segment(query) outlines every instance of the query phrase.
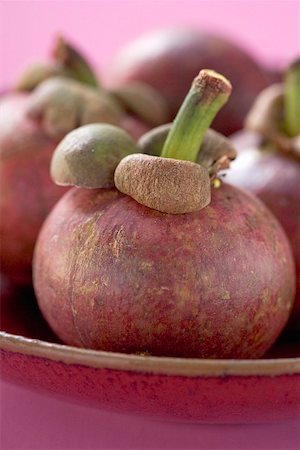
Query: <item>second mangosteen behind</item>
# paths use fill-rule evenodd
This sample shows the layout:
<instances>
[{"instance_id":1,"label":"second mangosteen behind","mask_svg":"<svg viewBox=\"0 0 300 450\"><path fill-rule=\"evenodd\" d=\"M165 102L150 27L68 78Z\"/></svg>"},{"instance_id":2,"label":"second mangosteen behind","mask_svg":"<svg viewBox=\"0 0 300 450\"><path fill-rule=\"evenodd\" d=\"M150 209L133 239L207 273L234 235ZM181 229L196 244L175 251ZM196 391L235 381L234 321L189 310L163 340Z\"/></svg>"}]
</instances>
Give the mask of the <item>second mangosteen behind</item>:
<instances>
[{"instance_id":1,"label":"second mangosteen behind","mask_svg":"<svg viewBox=\"0 0 300 450\"><path fill-rule=\"evenodd\" d=\"M248 52L226 38L207 32L181 28L172 28L152 32L140 37L123 48L116 57L109 73L110 83L115 86L126 85L135 81L142 81L154 87L167 99L172 113L171 120L175 116L193 79L197 74L200 67L208 67L221 73L231 80L234 88L231 100L216 118L213 123L214 128L227 136L242 128L243 120L256 96L274 80L268 71L257 62Z\"/></svg>"},{"instance_id":2,"label":"second mangosteen behind","mask_svg":"<svg viewBox=\"0 0 300 450\"><path fill-rule=\"evenodd\" d=\"M238 156L227 176L228 182L241 187L256 195L267 205L277 218L283 227L291 243L296 265L297 283L295 304L289 324L288 332L294 337L299 337L300 317L300 59L292 63L287 71L284 83L270 86L260 94L249 113L245 123L245 130L232 136L232 141L238 150Z\"/></svg>"}]
</instances>

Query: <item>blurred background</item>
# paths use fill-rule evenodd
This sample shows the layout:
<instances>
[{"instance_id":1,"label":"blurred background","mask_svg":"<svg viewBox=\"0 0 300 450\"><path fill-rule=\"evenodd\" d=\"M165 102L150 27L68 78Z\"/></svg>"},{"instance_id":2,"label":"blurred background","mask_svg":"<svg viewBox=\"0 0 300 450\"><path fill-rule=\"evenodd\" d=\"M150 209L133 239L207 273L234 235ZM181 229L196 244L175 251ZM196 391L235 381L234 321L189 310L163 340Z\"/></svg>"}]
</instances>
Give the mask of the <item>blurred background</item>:
<instances>
[{"instance_id":1,"label":"blurred background","mask_svg":"<svg viewBox=\"0 0 300 450\"><path fill-rule=\"evenodd\" d=\"M12 85L18 74L31 61L46 60L57 34L63 35L82 50L98 69L102 76L107 72L106 68L120 49L130 41L142 34L152 30L169 26L189 26L201 30L208 30L230 38L253 54L258 59L271 67L283 67L300 52L300 0L131 0L67 1L24 1L0 0L0 89ZM0 390L2 415L0 425L1 449L80 449L138 449L145 448L192 449L196 448L233 449L300 449L299 422L254 426L221 426L215 427L158 423L134 417L93 410L64 402L3 383Z\"/></svg>"},{"instance_id":2,"label":"blurred background","mask_svg":"<svg viewBox=\"0 0 300 450\"><path fill-rule=\"evenodd\" d=\"M69 1L44 1L0 1L0 36L1 54L0 81L2 86L9 86L16 77L18 72L31 60L44 60L52 45L53 37L57 34L63 34L82 49L103 73L115 54L122 46L142 33L154 29L172 25L191 26L196 28L214 31L232 38L250 51L261 60L273 66L283 65L299 53L300 43L300 2L296 0L186 0L179 1L169 0L131 0Z\"/></svg>"}]
</instances>

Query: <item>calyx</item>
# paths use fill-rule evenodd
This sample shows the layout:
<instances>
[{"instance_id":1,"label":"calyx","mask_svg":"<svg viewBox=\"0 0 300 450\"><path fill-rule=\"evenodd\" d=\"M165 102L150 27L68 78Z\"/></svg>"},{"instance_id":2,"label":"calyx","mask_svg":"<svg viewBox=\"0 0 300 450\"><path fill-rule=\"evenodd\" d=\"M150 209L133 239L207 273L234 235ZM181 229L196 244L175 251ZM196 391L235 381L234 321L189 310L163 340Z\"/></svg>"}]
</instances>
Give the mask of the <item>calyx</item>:
<instances>
[{"instance_id":1,"label":"calyx","mask_svg":"<svg viewBox=\"0 0 300 450\"><path fill-rule=\"evenodd\" d=\"M124 111L121 106L111 95L104 91L92 88L74 80L62 77L55 77L44 81L33 92L30 97L27 113L33 119L39 120L46 134L55 140L60 140L70 131L80 126L90 123L102 122L117 125L124 114Z\"/></svg>"},{"instance_id":2,"label":"calyx","mask_svg":"<svg viewBox=\"0 0 300 450\"><path fill-rule=\"evenodd\" d=\"M210 204L212 185L219 171L228 168L230 161L235 158L236 153L229 141L218 133L208 128L217 112L227 100L231 91L231 85L225 77L210 70L202 70L196 78L173 124L168 124L153 130L142 137L136 146L128 134L114 126L102 124L94 124L79 128L68 134L56 149L51 166L52 177L57 184L77 186L87 188L104 188L112 186L113 182L119 191L130 196L143 205L163 213L180 214L198 211Z\"/></svg>"},{"instance_id":3,"label":"calyx","mask_svg":"<svg viewBox=\"0 0 300 450\"><path fill-rule=\"evenodd\" d=\"M55 40L52 52L52 59L48 62L40 62L34 63L26 68L17 81L15 88L20 91L31 91L37 87L41 83L47 79L57 76L61 76L73 79L90 86L95 87L99 87L99 81L94 72L91 66L81 53L71 44L60 36Z\"/></svg>"},{"instance_id":4,"label":"calyx","mask_svg":"<svg viewBox=\"0 0 300 450\"><path fill-rule=\"evenodd\" d=\"M245 121L245 128L259 133L268 144L272 144L277 150L285 154L300 160L300 58L291 63L286 72L284 83L280 84L274 84L263 90L256 100Z\"/></svg>"},{"instance_id":5,"label":"calyx","mask_svg":"<svg viewBox=\"0 0 300 450\"><path fill-rule=\"evenodd\" d=\"M230 167L230 162L236 158L236 151L230 140L223 135L210 128L205 133L202 144L199 147L196 163L207 169L208 172L211 179L213 179L217 176L219 172ZM150 155L156 156L160 155L169 132L172 126L172 122L155 128L142 136L138 142L138 145L142 152Z\"/></svg>"},{"instance_id":6,"label":"calyx","mask_svg":"<svg viewBox=\"0 0 300 450\"><path fill-rule=\"evenodd\" d=\"M292 137L287 135L283 127L284 107L284 84L274 84L264 90L257 98L245 121L245 128L257 132L262 135L266 142L273 143L277 150L287 155L300 159L300 137L296 136Z\"/></svg>"}]
</instances>

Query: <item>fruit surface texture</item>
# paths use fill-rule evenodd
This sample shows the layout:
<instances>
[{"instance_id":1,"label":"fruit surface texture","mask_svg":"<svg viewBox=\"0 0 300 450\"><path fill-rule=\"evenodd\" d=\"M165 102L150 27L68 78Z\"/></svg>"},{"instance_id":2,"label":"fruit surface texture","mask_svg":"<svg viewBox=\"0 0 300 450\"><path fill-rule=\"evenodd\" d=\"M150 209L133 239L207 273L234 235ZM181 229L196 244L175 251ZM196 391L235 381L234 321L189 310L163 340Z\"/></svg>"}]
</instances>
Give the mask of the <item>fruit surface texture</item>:
<instances>
[{"instance_id":1,"label":"fruit surface texture","mask_svg":"<svg viewBox=\"0 0 300 450\"><path fill-rule=\"evenodd\" d=\"M177 215L165 214L145 207L114 189L106 190L87 190L74 188L61 199L45 222L36 247L34 266L34 282L40 308L54 331L67 344L107 351L175 356L214 358L254 358L262 356L275 340L288 319L294 294L294 266L288 242L280 226L260 201L225 183L218 189L213 189L211 204L199 212Z\"/></svg>"},{"instance_id":2,"label":"fruit surface texture","mask_svg":"<svg viewBox=\"0 0 300 450\"><path fill-rule=\"evenodd\" d=\"M1 268L13 280L18 283L31 283L31 268L34 245L41 226L50 210L66 190L55 185L50 178L49 166L56 143L47 137L38 124L26 116L26 111L28 100L28 94L10 94L5 98L1 99L0 108L0 212Z\"/></svg>"}]
</instances>

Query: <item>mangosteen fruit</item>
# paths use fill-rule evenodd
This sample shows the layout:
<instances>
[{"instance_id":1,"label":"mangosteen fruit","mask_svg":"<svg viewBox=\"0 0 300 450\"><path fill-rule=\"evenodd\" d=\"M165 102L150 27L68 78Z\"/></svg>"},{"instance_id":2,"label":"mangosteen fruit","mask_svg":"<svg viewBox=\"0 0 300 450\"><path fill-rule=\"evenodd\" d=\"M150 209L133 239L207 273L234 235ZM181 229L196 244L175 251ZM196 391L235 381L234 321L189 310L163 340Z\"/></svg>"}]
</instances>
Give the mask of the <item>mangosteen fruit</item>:
<instances>
[{"instance_id":1,"label":"mangosteen fruit","mask_svg":"<svg viewBox=\"0 0 300 450\"><path fill-rule=\"evenodd\" d=\"M261 201L239 189L221 182L217 171L227 168L236 151L228 140L208 128L217 112L227 100L231 91L231 83L215 71L203 70L196 78L173 124L152 131L136 145L127 134L111 125L89 125L66 136L56 149L51 166L52 177L59 184L75 185L58 203L45 221L38 239L34 259L34 285L40 309L50 326L64 343L81 347L115 352L138 353L178 357L223 358L260 358L274 342L287 321L293 304L295 289L295 268L289 243L279 223Z\"/></svg>"},{"instance_id":2,"label":"mangosteen fruit","mask_svg":"<svg viewBox=\"0 0 300 450\"><path fill-rule=\"evenodd\" d=\"M225 75L232 83L234 87L231 100L221 112L213 123L214 128L224 134L229 135L242 128L244 118L254 100L261 90L270 84L274 78L268 70L263 67L245 50L226 38L207 32L181 28L172 28L155 31L138 38L122 50L116 57L108 74L108 80L114 86L123 86L133 82L139 81L152 86L156 89L167 99L171 112L170 120L175 116L192 81L199 71L199 67L208 67Z\"/></svg>"},{"instance_id":3,"label":"mangosteen fruit","mask_svg":"<svg viewBox=\"0 0 300 450\"><path fill-rule=\"evenodd\" d=\"M89 66L74 48L60 39L56 52L62 62L53 66L60 68L60 72L51 73L51 76L38 77L33 69L18 85L20 92L13 91L2 96L0 100L0 227L1 251L0 258L1 270L16 283L30 285L33 249L39 230L44 220L54 205L66 190L54 185L49 176L49 167L53 152L60 140L71 130L88 123L106 123L115 124L125 128L133 136L138 137L150 128L167 120L165 101L152 88L137 83L115 92L108 92L99 86L92 86L92 71Z\"/></svg>"},{"instance_id":4,"label":"mangosteen fruit","mask_svg":"<svg viewBox=\"0 0 300 450\"><path fill-rule=\"evenodd\" d=\"M256 195L265 203L278 219L285 231L291 243L296 265L297 281L296 298L293 312L289 324L289 329L299 337L300 317L300 58L292 63L286 73L285 79L283 83L272 85L261 93L255 102L246 119L244 130L232 136L232 140L238 151L239 156L227 176L229 183L242 187Z\"/></svg>"}]
</instances>

